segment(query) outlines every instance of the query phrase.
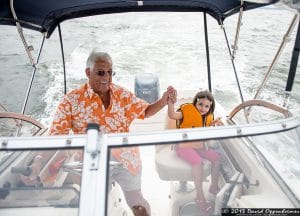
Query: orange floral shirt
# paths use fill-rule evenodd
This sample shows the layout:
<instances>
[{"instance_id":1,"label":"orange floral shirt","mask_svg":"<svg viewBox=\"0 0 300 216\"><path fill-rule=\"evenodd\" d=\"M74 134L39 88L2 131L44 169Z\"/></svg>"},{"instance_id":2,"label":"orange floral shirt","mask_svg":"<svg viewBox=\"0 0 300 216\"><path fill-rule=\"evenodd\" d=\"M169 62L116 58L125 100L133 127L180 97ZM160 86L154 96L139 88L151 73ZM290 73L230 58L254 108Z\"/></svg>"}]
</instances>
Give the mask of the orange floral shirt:
<instances>
[{"instance_id":1,"label":"orange floral shirt","mask_svg":"<svg viewBox=\"0 0 300 216\"><path fill-rule=\"evenodd\" d=\"M130 124L135 118L139 118L143 119L145 116L145 111L149 105L146 101L138 98L132 93L117 85L111 84L110 89L111 99L109 107L106 110L99 96L93 90L88 83L86 83L78 89L76 89L67 94L59 105L53 120L49 133L51 135L61 135L69 134L71 130L76 134L81 134L86 133L87 124L92 122L100 124L100 132L105 133L128 132ZM126 148L112 149L112 155L119 161L132 173L134 174L138 173L141 167L140 155L137 147L130 147Z\"/></svg>"}]
</instances>

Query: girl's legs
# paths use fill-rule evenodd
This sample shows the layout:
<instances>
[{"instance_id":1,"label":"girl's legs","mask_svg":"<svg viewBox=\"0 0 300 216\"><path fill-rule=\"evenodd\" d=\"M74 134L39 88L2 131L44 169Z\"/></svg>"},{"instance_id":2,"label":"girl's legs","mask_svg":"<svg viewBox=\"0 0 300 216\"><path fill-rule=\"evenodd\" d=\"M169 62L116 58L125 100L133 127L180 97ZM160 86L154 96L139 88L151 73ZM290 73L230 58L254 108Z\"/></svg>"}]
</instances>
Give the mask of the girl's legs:
<instances>
[{"instance_id":1,"label":"girl's legs","mask_svg":"<svg viewBox=\"0 0 300 216\"><path fill-rule=\"evenodd\" d=\"M189 163L192 167L192 175L196 190L197 197L196 198L197 200L206 201L205 198L203 191L202 183L203 181L203 161L202 159L195 149L191 148L183 148L177 147L176 150L177 155L181 158Z\"/></svg>"},{"instance_id":2,"label":"girl's legs","mask_svg":"<svg viewBox=\"0 0 300 216\"><path fill-rule=\"evenodd\" d=\"M201 210L202 214L206 215L210 215L212 213L213 209L212 205L208 202L207 203L206 199L204 195L203 188L202 182L203 184L203 160L197 150L196 150L192 148L179 148L179 146L176 150L178 156L189 163L192 167L192 175L196 190L196 202L199 207ZM216 180L215 184L217 185L218 181ZM214 170L217 170L217 167L215 167Z\"/></svg>"},{"instance_id":3,"label":"girl's legs","mask_svg":"<svg viewBox=\"0 0 300 216\"><path fill-rule=\"evenodd\" d=\"M202 163L198 163L200 164L194 164L196 165L192 166L192 172L193 180L195 185L196 191L196 200L206 201L203 190L203 177L202 175L203 171L203 167Z\"/></svg>"},{"instance_id":4,"label":"girl's legs","mask_svg":"<svg viewBox=\"0 0 300 216\"><path fill-rule=\"evenodd\" d=\"M199 150L198 152L200 156L210 161L211 161L212 165L211 170L211 185L209 191L213 194L217 194L219 190L218 183L220 172L220 155L215 151L211 149L207 149L209 150Z\"/></svg>"}]
</instances>

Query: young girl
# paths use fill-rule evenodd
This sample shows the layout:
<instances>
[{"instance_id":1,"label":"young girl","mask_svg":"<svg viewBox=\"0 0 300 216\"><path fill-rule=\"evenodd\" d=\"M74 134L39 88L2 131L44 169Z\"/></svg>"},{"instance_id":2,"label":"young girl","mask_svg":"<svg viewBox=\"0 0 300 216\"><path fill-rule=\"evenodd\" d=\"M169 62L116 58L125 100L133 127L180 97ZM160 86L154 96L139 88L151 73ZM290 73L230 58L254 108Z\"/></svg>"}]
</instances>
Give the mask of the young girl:
<instances>
[{"instance_id":1,"label":"young girl","mask_svg":"<svg viewBox=\"0 0 300 216\"><path fill-rule=\"evenodd\" d=\"M215 195L219 192L218 182L220 165L220 155L212 149L205 149L203 142L198 142L196 143L191 143L181 144L177 145L176 150L177 155L181 158L189 163L192 167L192 174L196 190L196 202L203 213L210 214L212 213L213 209L212 205L206 201L203 191L202 183L203 179L202 175L203 171L203 158L208 160L212 163L211 178L211 184L209 190L209 192ZM178 128L182 128L203 127L217 125L221 124L219 117L215 121L213 114L215 106L215 101L212 95L209 91L199 91L195 96L192 104L189 103L181 105L179 111L174 111L174 103L176 100L176 95L170 95L168 102L168 117L175 120L179 120Z\"/></svg>"}]
</instances>

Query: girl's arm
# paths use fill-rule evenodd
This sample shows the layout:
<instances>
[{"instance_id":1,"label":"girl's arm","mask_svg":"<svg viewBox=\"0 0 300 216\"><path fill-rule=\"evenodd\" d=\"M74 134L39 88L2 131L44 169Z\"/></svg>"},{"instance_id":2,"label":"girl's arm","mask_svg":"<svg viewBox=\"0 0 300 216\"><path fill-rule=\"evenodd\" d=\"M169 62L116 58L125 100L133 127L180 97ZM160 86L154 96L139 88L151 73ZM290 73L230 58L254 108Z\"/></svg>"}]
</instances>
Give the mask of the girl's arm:
<instances>
[{"instance_id":1,"label":"girl's arm","mask_svg":"<svg viewBox=\"0 0 300 216\"><path fill-rule=\"evenodd\" d=\"M169 99L168 104L168 115L170 119L178 120L182 119L182 113L174 110L174 103L172 103Z\"/></svg>"}]
</instances>

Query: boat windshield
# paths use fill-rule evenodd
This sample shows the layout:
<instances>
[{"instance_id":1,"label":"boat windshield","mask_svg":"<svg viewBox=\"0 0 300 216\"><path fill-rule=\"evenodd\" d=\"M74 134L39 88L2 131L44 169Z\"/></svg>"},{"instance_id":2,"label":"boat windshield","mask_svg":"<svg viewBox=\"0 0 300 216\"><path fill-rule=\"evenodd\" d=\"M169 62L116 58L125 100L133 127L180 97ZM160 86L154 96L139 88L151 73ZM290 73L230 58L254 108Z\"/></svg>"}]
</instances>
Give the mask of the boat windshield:
<instances>
[{"instance_id":1,"label":"boat windshield","mask_svg":"<svg viewBox=\"0 0 300 216\"><path fill-rule=\"evenodd\" d=\"M300 177L300 149L299 136L300 132L298 127L297 129L278 133L272 133L267 135L259 136L254 136L250 137L251 142L254 149L258 152L260 157L263 157L268 164L267 166L272 169L271 173L276 172L280 177L284 184L287 184L291 191L300 199L299 181ZM235 116L234 115L233 121L238 124L246 124L248 120L248 122L255 123L263 121L262 114L267 115L270 120L282 119L283 115L280 113L262 106L255 107L251 107L251 109L247 119L245 119L245 113L242 111Z\"/></svg>"},{"instance_id":2,"label":"boat windshield","mask_svg":"<svg viewBox=\"0 0 300 216\"><path fill-rule=\"evenodd\" d=\"M198 151L212 151L211 155L216 155L221 165L219 170L218 185L220 189L216 196L209 192L210 185L214 177L211 176L212 163L203 156L203 190L206 198L215 205L214 213L219 216L222 207L258 208L294 208L299 205L300 195L300 185L299 136L299 127L285 131L239 137L195 139L178 142L184 133L186 138L203 132L207 134L213 131L218 137L222 137L221 132L229 128L220 126L213 128L194 128L182 133L177 130L169 130L164 132L117 134L106 135L98 142L107 142L102 147L101 154L107 152L107 172L100 167L96 170L103 178L97 180L94 174L87 176L86 174L96 171L87 166L90 157L82 157L90 150L85 151L81 148L63 149L37 149L35 142L35 150L0 150L0 215L7 215L22 216L31 214L38 215L79 215L79 203L89 203L94 196L98 200L94 203L100 203L106 199L106 215L132 215L121 188L137 188L141 183L141 191L151 207L152 215L167 215L171 211L178 211L180 215L199 215L199 207L195 201L196 191L191 173L191 165L181 157L178 149L192 148ZM106 178L106 193L101 193L101 198L91 194L83 195L84 188L91 188L90 182L100 183ZM122 152L123 160L118 160L115 152ZM31 137L26 140L29 144L38 138ZM117 176L125 173L127 177L120 180ZM39 140L51 140L50 136ZM122 145L120 139L128 143ZM95 189L91 189L96 194L100 194ZM131 181L125 181L129 175ZM10 141L19 140L12 137ZM147 136L154 136L149 140ZM108 151L102 149L108 147ZM215 133L217 129L220 133ZM140 140L142 144L137 144ZM134 149L138 147L138 152Z\"/></svg>"},{"instance_id":3,"label":"boat windshield","mask_svg":"<svg viewBox=\"0 0 300 216\"><path fill-rule=\"evenodd\" d=\"M271 134L262 136L252 137L253 142L257 143L256 146L266 159L272 166L291 190L297 197L299 201L300 199L300 146L299 139L300 131L299 127L294 130L280 133L276 134Z\"/></svg>"},{"instance_id":4,"label":"boat windshield","mask_svg":"<svg viewBox=\"0 0 300 216\"><path fill-rule=\"evenodd\" d=\"M34 215L56 215L53 209L58 208L62 209L61 213L64 215L78 215L81 180L81 173L82 169L77 167L81 166L82 154L82 150L78 149L70 150L28 150L0 151L0 209L1 215L28 215L27 211ZM36 212L37 208L40 211Z\"/></svg>"},{"instance_id":5,"label":"boat windshield","mask_svg":"<svg viewBox=\"0 0 300 216\"><path fill-rule=\"evenodd\" d=\"M221 209L227 206L243 208L277 208L289 206L293 208L300 203L300 163L299 159L300 155L299 138L299 127L289 131L264 135L237 138L213 139L202 141L185 142L157 145L139 146L142 164L142 190L146 199L150 204L153 215L167 215L169 210L164 207L169 205L174 212L177 207L180 213L177 215L199 215L199 209L195 202L196 192L191 174L191 167L177 150L187 147L200 148L197 150L204 148L212 150L221 156L221 164L219 184L221 191L215 196L208 192L211 184L211 164L208 160L204 160L203 185L205 195L209 201L214 202L216 207L214 211L215 215L220 215ZM107 188L121 188L115 181L115 173L124 165L115 161L112 156L113 164L109 169L108 182ZM121 150L128 153L130 148L126 147L122 148L111 148L111 153ZM241 179L238 185L234 179L237 174ZM108 200L112 201L110 190L107 194ZM289 200L295 200L299 203L293 205ZM132 158L133 164L138 164L136 159ZM226 192L229 197L227 200L223 197ZM107 203L107 209L109 210L112 203ZM114 215L108 211L107 215ZM263 200L270 200L266 202Z\"/></svg>"}]
</instances>

